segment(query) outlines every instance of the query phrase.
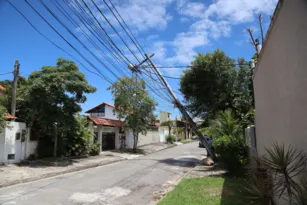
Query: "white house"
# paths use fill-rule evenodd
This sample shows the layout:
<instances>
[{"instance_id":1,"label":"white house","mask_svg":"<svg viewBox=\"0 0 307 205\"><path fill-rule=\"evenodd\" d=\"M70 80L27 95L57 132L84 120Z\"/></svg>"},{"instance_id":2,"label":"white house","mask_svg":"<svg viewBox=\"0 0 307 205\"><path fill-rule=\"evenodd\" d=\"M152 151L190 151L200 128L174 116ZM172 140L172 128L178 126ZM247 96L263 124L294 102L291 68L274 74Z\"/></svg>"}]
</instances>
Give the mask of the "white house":
<instances>
[{"instance_id":1,"label":"white house","mask_svg":"<svg viewBox=\"0 0 307 205\"><path fill-rule=\"evenodd\" d=\"M94 131L94 140L100 143L101 145L100 149L119 149L123 145L127 148L133 148L133 141L134 143L132 131L126 129L124 123L118 119L118 115L115 111L115 106L104 102L91 109L85 112L89 114L88 119L92 122L90 125L90 129ZM159 127L160 123L155 123L155 125L151 125L149 130L148 130L146 135L139 134L138 146L164 141L162 136L161 138L159 132ZM161 131L161 136L164 134Z\"/></svg>"},{"instance_id":2,"label":"white house","mask_svg":"<svg viewBox=\"0 0 307 205\"><path fill-rule=\"evenodd\" d=\"M30 155L35 153L37 144L37 141L32 141L30 138L30 129L27 128L25 123L21 122L8 121L8 126L4 128L0 128L0 164L17 163L28 158ZM10 115L8 115L5 117L9 120L13 120L16 118Z\"/></svg>"}]
</instances>

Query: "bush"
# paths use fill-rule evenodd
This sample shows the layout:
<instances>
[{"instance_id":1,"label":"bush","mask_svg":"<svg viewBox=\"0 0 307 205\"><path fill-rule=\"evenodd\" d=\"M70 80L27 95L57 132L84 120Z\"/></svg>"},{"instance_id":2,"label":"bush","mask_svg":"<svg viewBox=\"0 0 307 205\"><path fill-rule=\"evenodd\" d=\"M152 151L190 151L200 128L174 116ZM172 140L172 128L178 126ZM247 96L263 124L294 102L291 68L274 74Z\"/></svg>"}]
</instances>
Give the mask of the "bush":
<instances>
[{"instance_id":1,"label":"bush","mask_svg":"<svg viewBox=\"0 0 307 205\"><path fill-rule=\"evenodd\" d=\"M213 147L219 159L223 162L225 166L231 174L238 175L242 174L243 168L243 164L244 166L247 162L248 154L248 150L246 145L245 144L243 137L239 137L235 138L235 137L224 136L216 139L215 140L213 144Z\"/></svg>"},{"instance_id":2,"label":"bush","mask_svg":"<svg viewBox=\"0 0 307 205\"><path fill-rule=\"evenodd\" d=\"M171 135L167 135L169 136L166 136L166 142L171 144L176 141L175 137Z\"/></svg>"},{"instance_id":3,"label":"bush","mask_svg":"<svg viewBox=\"0 0 307 205\"><path fill-rule=\"evenodd\" d=\"M90 144L89 150L89 154L92 156L99 155L100 153L100 143L95 142L95 144L94 142L91 146Z\"/></svg>"}]
</instances>

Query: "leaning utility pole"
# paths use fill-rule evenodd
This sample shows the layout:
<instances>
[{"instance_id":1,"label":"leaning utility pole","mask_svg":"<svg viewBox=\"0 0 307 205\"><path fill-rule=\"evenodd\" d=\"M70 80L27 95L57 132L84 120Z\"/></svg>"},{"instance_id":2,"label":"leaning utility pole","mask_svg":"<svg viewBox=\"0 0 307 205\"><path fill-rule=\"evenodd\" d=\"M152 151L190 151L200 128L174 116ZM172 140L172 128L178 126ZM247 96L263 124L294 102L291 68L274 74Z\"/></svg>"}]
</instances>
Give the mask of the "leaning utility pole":
<instances>
[{"instance_id":1,"label":"leaning utility pole","mask_svg":"<svg viewBox=\"0 0 307 205\"><path fill-rule=\"evenodd\" d=\"M18 59L17 61L16 59L14 67L14 73L13 71L14 76L13 83L12 94L11 111L11 115L15 116L16 112L16 97L17 83L19 74L19 70L20 66Z\"/></svg>"},{"instance_id":2,"label":"leaning utility pole","mask_svg":"<svg viewBox=\"0 0 307 205\"><path fill-rule=\"evenodd\" d=\"M193 131L199 138L202 143L206 148L208 153L213 160L216 160L216 158L215 154L211 149L205 138L202 134L202 133L198 131L196 124L195 124L190 116L184 107L180 102L177 97L174 93L169 85L162 75L158 69L147 54L145 54L145 55L147 59L145 60L148 60L153 68L154 68L156 72L164 84L167 88L169 92L172 96L174 98L174 102L184 117L189 123Z\"/></svg>"}]
</instances>

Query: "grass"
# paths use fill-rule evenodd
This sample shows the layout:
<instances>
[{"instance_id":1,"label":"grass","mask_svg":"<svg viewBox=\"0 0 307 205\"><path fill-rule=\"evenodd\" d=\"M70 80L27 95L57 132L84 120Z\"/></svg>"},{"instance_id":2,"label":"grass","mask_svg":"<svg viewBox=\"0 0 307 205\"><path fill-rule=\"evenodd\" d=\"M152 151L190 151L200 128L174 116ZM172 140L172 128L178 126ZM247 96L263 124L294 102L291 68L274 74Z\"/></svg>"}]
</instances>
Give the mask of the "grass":
<instances>
[{"instance_id":1,"label":"grass","mask_svg":"<svg viewBox=\"0 0 307 205\"><path fill-rule=\"evenodd\" d=\"M179 141L184 144L187 143L193 142L193 140L191 139L186 139Z\"/></svg>"},{"instance_id":2,"label":"grass","mask_svg":"<svg viewBox=\"0 0 307 205\"><path fill-rule=\"evenodd\" d=\"M157 204L160 205L244 205L248 204L247 201L242 198L242 187L243 183L244 183L242 179L234 178L212 177L205 177L201 178L183 179L175 188L172 192L168 193L164 199Z\"/></svg>"}]
</instances>

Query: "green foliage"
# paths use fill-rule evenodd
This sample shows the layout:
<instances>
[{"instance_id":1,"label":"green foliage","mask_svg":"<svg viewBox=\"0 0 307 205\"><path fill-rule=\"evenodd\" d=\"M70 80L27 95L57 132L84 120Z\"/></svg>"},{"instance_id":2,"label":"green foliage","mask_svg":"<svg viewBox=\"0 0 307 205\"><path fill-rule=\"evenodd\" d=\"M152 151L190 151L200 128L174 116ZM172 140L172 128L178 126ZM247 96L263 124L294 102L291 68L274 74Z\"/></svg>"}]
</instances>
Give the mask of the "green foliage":
<instances>
[{"instance_id":1,"label":"green foliage","mask_svg":"<svg viewBox=\"0 0 307 205\"><path fill-rule=\"evenodd\" d=\"M242 128L238 120L235 119L230 109L228 109L224 111L219 111L216 118L215 119L210 121L210 126L206 128L201 129L201 132L208 135L213 137L216 138L223 136L234 137L242 136L243 133Z\"/></svg>"},{"instance_id":2,"label":"green foliage","mask_svg":"<svg viewBox=\"0 0 307 205\"><path fill-rule=\"evenodd\" d=\"M218 157L223 163L229 171L231 174L238 175L242 174L242 169L243 167L247 162L248 151L244 141L243 137L236 137L224 136L216 139L213 143L213 147Z\"/></svg>"},{"instance_id":3,"label":"green foliage","mask_svg":"<svg viewBox=\"0 0 307 205\"><path fill-rule=\"evenodd\" d=\"M170 135L169 135L165 137L167 143L173 144L176 140L176 138L174 136Z\"/></svg>"},{"instance_id":4,"label":"green foliage","mask_svg":"<svg viewBox=\"0 0 307 205\"><path fill-rule=\"evenodd\" d=\"M89 146L89 155L93 156L101 154L100 153L100 143L96 142L92 144Z\"/></svg>"},{"instance_id":5,"label":"green foliage","mask_svg":"<svg viewBox=\"0 0 307 205\"><path fill-rule=\"evenodd\" d=\"M229 108L233 110L236 117L240 120L246 115L253 106L252 71L248 65L243 65L237 66L234 64L248 64L243 58L237 60L237 61L229 57L221 50L215 50L213 53L198 54L192 63L192 67L186 70L185 70L180 82L180 89L184 96L187 102L189 110L192 114L205 117L208 116L211 120L219 110L225 110Z\"/></svg>"},{"instance_id":6,"label":"green foliage","mask_svg":"<svg viewBox=\"0 0 307 205\"><path fill-rule=\"evenodd\" d=\"M7 123L5 117L5 115L7 112L6 108L1 105L0 106L0 134L2 129L2 128L6 127Z\"/></svg>"},{"instance_id":7,"label":"green foliage","mask_svg":"<svg viewBox=\"0 0 307 205\"><path fill-rule=\"evenodd\" d=\"M307 158L306 153L299 151L291 146L285 149L284 145L279 145L275 142L271 147L266 149L266 155L253 160L249 168L248 176L249 178L246 188L246 197L254 204L260 205L264 204L266 205L277 204L274 198L278 197L288 201L288 204L294 205L305 205L307 201L307 176L306 178ZM301 178L301 180L297 182L297 178Z\"/></svg>"},{"instance_id":8,"label":"green foliage","mask_svg":"<svg viewBox=\"0 0 307 205\"><path fill-rule=\"evenodd\" d=\"M70 129L67 133L66 131L66 136L64 136L64 143L66 144L65 151L65 155L68 156L82 156L86 155L91 151L92 147L90 147L91 139L92 139L94 134L89 130L88 126L88 122L86 117L81 117L80 115L76 115L75 117L75 121L74 126L70 128Z\"/></svg>"},{"instance_id":9,"label":"green foliage","mask_svg":"<svg viewBox=\"0 0 307 205\"><path fill-rule=\"evenodd\" d=\"M135 78L131 78L125 77L120 79L112 85L109 89L111 89L114 99L116 110L118 114L119 119L124 119L125 124L132 130L134 137L134 145L133 147L136 151L138 138L139 133L143 133L145 134L148 129L149 125L155 122L155 117L154 113L156 102L151 98L146 90L145 82L142 80L138 80Z\"/></svg>"}]
</instances>

